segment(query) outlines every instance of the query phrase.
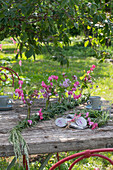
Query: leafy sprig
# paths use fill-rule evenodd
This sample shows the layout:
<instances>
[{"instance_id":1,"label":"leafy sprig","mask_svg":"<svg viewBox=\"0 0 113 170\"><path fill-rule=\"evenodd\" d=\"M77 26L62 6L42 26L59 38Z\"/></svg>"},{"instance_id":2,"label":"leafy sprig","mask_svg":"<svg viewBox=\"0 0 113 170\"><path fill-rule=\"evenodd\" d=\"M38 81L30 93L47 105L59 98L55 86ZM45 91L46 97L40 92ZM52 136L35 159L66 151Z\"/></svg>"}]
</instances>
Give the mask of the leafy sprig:
<instances>
[{"instance_id":1,"label":"leafy sprig","mask_svg":"<svg viewBox=\"0 0 113 170\"><path fill-rule=\"evenodd\" d=\"M100 110L92 110L82 109L84 110L77 111L78 116L80 113L84 113L89 112L89 113L88 117L92 120L91 121L98 124L98 127L102 127L102 126L106 125L109 119L110 118L109 113L104 112ZM85 119L85 114L83 114L82 115Z\"/></svg>"}]
</instances>

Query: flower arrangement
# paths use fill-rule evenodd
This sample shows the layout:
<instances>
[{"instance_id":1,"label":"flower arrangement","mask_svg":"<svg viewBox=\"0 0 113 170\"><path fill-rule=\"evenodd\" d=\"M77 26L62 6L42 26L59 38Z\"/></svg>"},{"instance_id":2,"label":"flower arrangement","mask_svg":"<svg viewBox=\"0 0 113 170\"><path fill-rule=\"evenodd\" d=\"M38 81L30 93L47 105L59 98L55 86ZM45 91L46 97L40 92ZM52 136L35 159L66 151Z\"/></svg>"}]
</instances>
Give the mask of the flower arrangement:
<instances>
[{"instance_id":1,"label":"flower arrangement","mask_svg":"<svg viewBox=\"0 0 113 170\"><path fill-rule=\"evenodd\" d=\"M59 103L60 102L67 97L69 97L69 98L73 96L75 100L76 99L77 99L81 97L81 91L79 88L79 94L77 95L75 95L75 92L77 92L77 88L79 87L79 81L77 81L77 77L75 75L71 77L74 79L71 80L68 78L67 77L64 72L63 74L63 79L60 81L58 81L58 76L52 75L48 78L48 85L43 82L45 81L42 81L42 89L40 91L43 97L47 99L47 102L49 102L49 99L52 97L57 97L59 99Z\"/></svg>"},{"instance_id":2,"label":"flower arrangement","mask_svg":"<svg viewBox=\"0 0 113 170\"><path fill-rule=\"evenodd\" d=\"M46 108L47 108L49 104L50 98L54 97L58 98L58 101L61 102L62 102L63 99L68 98L70 99L73 98L76 100L77 100L81 97L83 90L83 89L88 88L89 83L91 86L93 83L92 78L90 74L94 70L96 66L94 65L93 64L89 71L82 76L84 77L81 77L82 83L80 84L76 75L73 75L71 80L67 77L65 73L62 74L62 80L59 80L59 77L54 75L49 76L48 80L48 84L43 81L42 82L41 87L42 85L42 89L40 91L40 95L41 93L42 97L46 99Z\"/></svg>"},{"instance_id":3,"label":"flower arrangement","mask_svg":"<svg viewBox=\"0 0 113 170\"><path fill-rule=\"evenodd\" d=\"M30 117L31 107L32 106L36 98L42 98L46 99L46 111L50 103L50 98L57 98L59 103L63 102L64 99L68 99L69 104L70 103L72 98L76 101L78 101L79 98L81 98L83 91L83 89L88 88L89 83L91 86L92 84L92 78L90 74L94 70L96 66L94 65L93 64L89 71L82 76L84 77L81 77L81 84L78 80L77 76L75 75L74 74L70 80L65 73L62 74L62 78L63 79L59 80L59 77L55 75L52 75L48 77L47 83L46 84L43 80L41 84L42 88L40 90L34 89L36 90L31 90L27 92L25 92L27 91L22 89L23 81L21 80L19 80L18 85L19 83L19 88L15 90L15 94L22 100L25 105L26 103L28 108L28 112L27 117L29 121Z\"/></svg>"}]
</instances>

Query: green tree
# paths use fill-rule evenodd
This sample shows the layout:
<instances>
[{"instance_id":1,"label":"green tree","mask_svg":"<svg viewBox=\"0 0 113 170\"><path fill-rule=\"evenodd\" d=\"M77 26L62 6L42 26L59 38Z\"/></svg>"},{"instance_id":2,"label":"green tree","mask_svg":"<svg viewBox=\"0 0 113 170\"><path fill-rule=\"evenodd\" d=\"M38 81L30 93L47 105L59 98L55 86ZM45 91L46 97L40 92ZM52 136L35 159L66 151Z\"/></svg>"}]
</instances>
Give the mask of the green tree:
<instances>
[{"instance_id":1,"label":"green tree","mask_svg":"<svg viewBox=\"0 0 113 170\"><path fill-rule=\"evenodd\" d=\"M0 41L7 37L13 37L18 43L20 50L20 56L22 57L23 48L24 48L27 59L33 55L35 60L35 55L40 53L44 44L47 48L50 41L55 48L59 48L59 52L56 54L62 64L66 62L68 66L68 59L64 56L62 52L62 48L70 43L70 29L74 28L78 28L82 26L84 33L89 39L85 42L85 47L90 42L93 47L95 47L99 44L106 44L106 36L111 38L113 31L113 21L111 17L107 17L111 15L110 13L107 15L105 1L101 0L100 1L96 0L56 0L4 0L0 0ZM92 31L92 35L88 34Z\"/></svg>"}]
</instances>

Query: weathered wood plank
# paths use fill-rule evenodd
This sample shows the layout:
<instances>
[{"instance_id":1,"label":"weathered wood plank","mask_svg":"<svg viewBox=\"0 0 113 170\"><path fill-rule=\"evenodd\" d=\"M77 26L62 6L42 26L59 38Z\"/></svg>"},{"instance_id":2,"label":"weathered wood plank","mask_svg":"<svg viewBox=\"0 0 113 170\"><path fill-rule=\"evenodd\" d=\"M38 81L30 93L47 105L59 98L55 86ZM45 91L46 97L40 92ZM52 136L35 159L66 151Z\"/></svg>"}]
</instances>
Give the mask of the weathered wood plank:
<instances>
[{"instance_id":1,"label":"weathered wood plank","mask_svg":"<svg viewBox=\"0 0 113 170\"><path fill-rule=\"evenodd\" d=\"M91 129L79 130L60 130L62 131L53 130L52 133L49 131L45 133L40 134L35 130L30 133L29 132L28 130L27 130L22 133L24 135L23 136L27 142L29 147L29 154L48 153L60 152L65 151L76 150L76 151L90 148L91 149L96 148L109 147L107 146L113 147L113 128L112 128L109 126L108 128L98 129L96 129L93 133ZM13 152L13 148L8 142L8 134L6 135L0 135L0 139L3 138L0 141L0 156L10 156L14 154ZM109 130L110 127L110 132Z\"/></svg>"}]
</instances>

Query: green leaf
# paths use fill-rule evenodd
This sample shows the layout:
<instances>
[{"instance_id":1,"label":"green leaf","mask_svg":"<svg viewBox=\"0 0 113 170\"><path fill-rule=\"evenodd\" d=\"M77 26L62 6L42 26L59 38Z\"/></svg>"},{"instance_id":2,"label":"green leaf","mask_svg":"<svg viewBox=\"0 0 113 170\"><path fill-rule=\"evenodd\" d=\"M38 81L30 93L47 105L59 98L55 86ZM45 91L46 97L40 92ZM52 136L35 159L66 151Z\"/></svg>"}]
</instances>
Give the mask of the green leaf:
<instances>
[{"instance_id":1,"label":"green leaf","mask_svg":"<svg viewBox=\"0 0 113 170\"><path fill-rule=\"evenodd\" d=\"M33 90L30 90L28 93L28 95L31 95L33 92Z\"/></svg>"},{"instance_id":2,"label":"green leaf","mask_svg":"<svg viewBox=\"0 0 113 170\"><path fill-rule=\"evenodd\" d=\"M87 26L87 29L91 29L91 27L89 26Z\"/></svg>"},{"instance_id":3,"label":"green leaf","mask_svg":"<svg viewBox=\"0 0 113 170\"><path fill-rule=\"evenodd\" d=\"M89 43L89 40L87 40L86 42L85 40L84 47L87 47Z\"/></svg>"},{"instance_id":4,"label":"green leaf","mask_svg":"<svg viewBox=\"0 0 113 170\"><path fill-rule=\"evenodd\" d=\"M93 23L96 24L98 22L97 15L94 15L93 19Z\"/></svg>"},{"instance_id":5,"label":"green leaf","mask_svg":"<svg viewBox=\"0 0 113 170\"><path fill-rule=\"evenodd\" d=\"M29 58L34 54L33 48L31 48L31 49L26 51L25 55L28 59Z\"/></svg>"},{"instance_id":6,"label":"green leaf","mask_svg":"<svg viewBox=\"0 0 113 170\"><path fill-rule=\"evenodd\" d=\"M18 54L16 54L15 59L18 59Z\"/></svg>"},{"instance_id":7,"label":"green leaf","mask_svg":"<svg viewBox=\"0 0 113 170\"><path fill-rule=\"evenodd\" d=\"M78 28L78 23L75 23L74 21L74 25L77 30Z\"/></svg>"},{"instance_id":8,"label":"green leaf","mask_svg":"<svg viewBox=\"0 0 113 170\"><path fill-rule=\"evenodd\" d=\"M24 31L26 27L26 23L22 23L22 30Z\"/></svg>"},{"instance_id":9,"label":"green leaf","mask_svg":"<svg viewBox=\"0 0 113 170\"><path fill-rule=\"evenodd\" d=\"M100 59L99 62L99 63L103 63L105 61L105 57L104 57Z\"/></svg>"},{"instance_id":10,"label":"green leaf","mask_svg":"<svg viewBox=\"0 0 113 170\"><path fill-rule=\"evenodd\" d=\"M75 0L70 0L69 3L70 7L73 8L75 4Z\"/></svg>"},{"instance_id":11,"label":"green leaf","mask_svg":"<svg viewBox=\"0 0 113 170\"><path fill-rule=\"evenodd\" d=\"M14 165L16 161L16 157L15 156L9 165L8 164L7 170L11 170L11 169Z\"/></svg>"},{"instance_id":12,"label":"green leaf","mask_svg":"<svg viewBox=\"0 0 113 170\"><path fill-rule=\"evenodd\" d=\"M62 0L61 7L62 8L67 4L67 0Z\"/></svg>"},{"instance_id":13,"label":"green leaf","mask_svg":"<svg viewBox=\"0 0 113 170\"><path fill-rule=\"evenodd\" d=\"M6 16L2 13L0 13L0 18L4 18Z\"/></svg>"},{"instance_id":14,"label":"green leaf","mask_svg":"<svg viewBox=\"0 0 113 170\"><path fill-rule=\"evenodd\" d=\"M27 35L25 31L21 36L20 39L25 42L27 39Z\"/></svg>"}]
</instances>

